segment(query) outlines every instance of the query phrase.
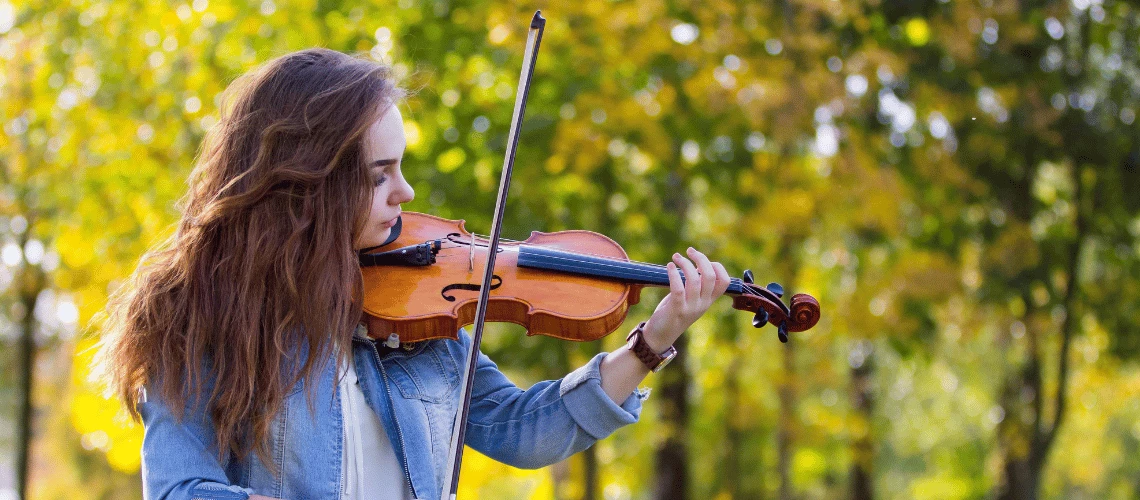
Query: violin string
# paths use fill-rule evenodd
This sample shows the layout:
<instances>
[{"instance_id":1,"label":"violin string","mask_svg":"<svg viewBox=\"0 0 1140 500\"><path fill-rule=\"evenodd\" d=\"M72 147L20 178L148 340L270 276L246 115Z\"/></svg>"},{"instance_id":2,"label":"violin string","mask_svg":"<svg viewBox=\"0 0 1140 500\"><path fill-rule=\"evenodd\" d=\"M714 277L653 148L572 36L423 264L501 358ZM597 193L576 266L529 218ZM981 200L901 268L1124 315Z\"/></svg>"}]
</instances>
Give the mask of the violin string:
<instances>
[{"instance_id":1,"label":"violin string","mask_svg":"<svg viewBox=\"0 0 1140 500\"><path fill-rule=\"evenodd\" d=\"M667 271L667 266L653 263L634 261L620 261L610 256L581 252L570 252L565 250L555 249L563 253L610 260L615 264L593 262L569 259L565 257L555 257L576 264L600 265L613 269L630 269L628 268L623 268L621 264L631 264L650 267ZM739 283L742 289L753 295L762 295L757 290L758 287L754 284L747 283L739 278L731 278L729 283L734 284ZM480 246L487 246L487 244L481 244L473 242L476 237L489 238L488 236L477 233L469 233L473 236L471 242L466 245L474 244ZM501 238L500 242L517 243L526 243L521 241L508 238ZM445 248L459 248L461 244L455 242L454 246ZM535 247L542 248L551 248L540 245L528 244Z\"/></svg>"},{"instance_id":2,"label":"violin string","mask_svg":"<svg viewBox=\"0 0 1140 500\"><path fill-rule=\"evenodd\" d=\"M608 269L615 269L623 271L630 271L637 272L637 269L623 266L615 260L613 264L604 262L601 263L574 259L570 257L558 255L543 255L544 258L566 262L573 264L577 264ZM745 290L754 295L761 295L753 284L749 284L738 278L730 278L730 284L739 284ZM665 266L653 266L659 268ZM653 271L647 271L652 273Z\"/></svg>"},{"instance_id":3,"label":"violin string","mask_svg":"<svg viewBox=\"0 0 1140 500\"><path fill-rule=\"evenodd\" d=\"M574 252L553 248L559 251L584 256L614 260L616 262L627 262L632 264L636 264L661 268L665 269L667 265L629 260L627 261L619 261L613 256L583 252ZM525 241L516 240L504 238L500 238L500 241L515 243L525 243ZM539 248L552 248L541 245L527 244ZM475 236L487 238L487 236L475 233L471 233ZM482 244L479 246L486 246L486 244Z\"/></svg>"},{"instance_id":4,"label":"violin string","mask_svg":"<svg viewBox=\"0 0 1140 500\"><path fill-rule=\"evenodd\" d=\"M656 268L667 269L666 265L631 260L625 261L621 261L612 256L585 252L573 252L561 249L553 248L558 251L587 257L591 257L611 260L620 263L626 263L652 267ZM510 243L526 243L523 241L500 237L500 241ZM447 240L448 242L452 242L455 246L445 246L441 248L457 248L465 245ZM488 236L477 233L469 233L474 237L489 238ZM486 247L489 244L483 243L471 243L466 243L466 244ZM539 248L552 248L541 245L529 244L528 245Z\"/></svg>"},{"instance_id":5,"label":"violin string","mask_svg":"<svg viewBox=\"0 0 1140 500\"><path fill-rule=\"evenodd\" d=\"M637 271L629 265L651 267L657 269L665 269L665 266L654 264L631 261L620 261L608 256L584 253L580 252L571 252L559 249L553 249L566 254L604 259L612 262L599 263L581 260L577 260L561 256L553 257L558 259L576 264L588 264L596 267L600 266L612 269L630 270ZM502 238L499 241L517 242L517 240ZM538 248L550 248L540 245L529 245ZM457 248L461 246L458 242L454 247L447 248ZM482 235L471 233L477 237Z\"/></svg>"}]
</instances>

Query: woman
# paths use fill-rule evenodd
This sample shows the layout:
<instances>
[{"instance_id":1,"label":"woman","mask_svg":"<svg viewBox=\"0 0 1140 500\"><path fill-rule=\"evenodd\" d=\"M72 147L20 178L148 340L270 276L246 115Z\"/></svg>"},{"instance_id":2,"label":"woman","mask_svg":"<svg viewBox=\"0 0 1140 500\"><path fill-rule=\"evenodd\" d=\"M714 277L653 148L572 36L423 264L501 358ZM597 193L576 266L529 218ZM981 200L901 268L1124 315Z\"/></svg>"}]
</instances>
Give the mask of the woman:
<instances>
[{"instance_id":1,"label":"woman","mask_svg":"<svg viewBox=\"0 0 1140 500\"><path fill-rule=\"evenodd\" d=\"M403 120L396 104L402 97L386 66L325 49L309 49L280 57L235 81L226 91L220 122L209 132L180 208L183 213L175 235L144 258L133 279L110 300L99 362L113 389L145 429L142 451L144 492L146 498L367 498L396 499L441 497L461 371L472 341L462 329L458 340L432 340L394 348L370 340L361 323L362 284L357 251L383 243L413 191L402 175ZM730 280L723 267L691 248L668 264L670 291L627 347L601 354L560 380L541 382L524 391L513 384L483 355L475 375L466 444L488 456L518 467L538 468L561 460L637 419L646 393L635 388L673 343L726 289ZM693 278L682 283L678 269Z\"/></svg>"}]
</instances>

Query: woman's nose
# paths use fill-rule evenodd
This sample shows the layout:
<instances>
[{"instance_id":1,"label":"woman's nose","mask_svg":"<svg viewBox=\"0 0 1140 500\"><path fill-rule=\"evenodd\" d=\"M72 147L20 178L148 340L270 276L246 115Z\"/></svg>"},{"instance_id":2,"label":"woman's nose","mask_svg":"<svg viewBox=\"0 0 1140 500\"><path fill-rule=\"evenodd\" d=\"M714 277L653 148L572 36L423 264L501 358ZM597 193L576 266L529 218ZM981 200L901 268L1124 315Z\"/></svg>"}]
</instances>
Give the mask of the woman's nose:
<instances>
[{"instance_id":1,"label":"woman's nose","mask_svg":"<svg viewBox=\"0 0 1140 500\"><path fill-rule=\"evenodd\" d=\"M392 192L390 199L390 204L395 205L412 201L414 199L415 193L411 185L410 185L402 175L398 177L398 184Z\"/></svg>"}]
</instances>

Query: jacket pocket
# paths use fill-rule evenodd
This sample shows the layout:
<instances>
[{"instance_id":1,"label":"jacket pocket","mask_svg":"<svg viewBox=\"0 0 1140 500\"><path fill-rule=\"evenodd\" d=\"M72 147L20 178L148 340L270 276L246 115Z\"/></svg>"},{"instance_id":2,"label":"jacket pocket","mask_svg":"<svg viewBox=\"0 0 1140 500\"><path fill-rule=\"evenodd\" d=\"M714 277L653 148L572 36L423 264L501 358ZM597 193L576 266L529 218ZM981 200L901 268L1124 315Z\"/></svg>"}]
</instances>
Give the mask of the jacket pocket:
<instances>
[{"instance_id":1,"label":"jacket pocket","mask_svg":"<svg viewBox=\"0 0 1140 500\"><path fill-rule=\"evenodd\" d=\"M448 339L425 341L427 345L420 349L415 349L405 355L399 354L389 357L394 362L393 381L405 399L418 399L431 403L443 403L452 400L454 390L458 387L460 377L459 368L447 345Z\"/></svg>"}]
</instances>

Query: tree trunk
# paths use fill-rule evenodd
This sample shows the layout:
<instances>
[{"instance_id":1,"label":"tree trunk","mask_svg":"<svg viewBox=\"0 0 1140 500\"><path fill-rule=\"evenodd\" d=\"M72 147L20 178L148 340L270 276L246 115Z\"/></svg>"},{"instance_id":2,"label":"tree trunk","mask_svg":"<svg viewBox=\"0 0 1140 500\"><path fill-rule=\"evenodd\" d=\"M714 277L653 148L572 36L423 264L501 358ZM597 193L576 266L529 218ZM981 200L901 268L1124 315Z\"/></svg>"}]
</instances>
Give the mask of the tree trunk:
<instances>
[{"instance_id":1,"label":"tree trunk","mask_svg":"<svg viewBox=\"0 0 1140 500\"><path fill-rule=\"evenodd\" d=\"M550 466L550 470L553 487L553 500L569 500L569 497L564 493L567 489L567 482L569 478L571 468L570 463L575 457L571 457L556 463Z\"/></svg>"},{"instance_id":2,"label":"tree trunk","mask_svg":"<svg viewBox=\"0 0 1140 500\"><path fill-rule=\"evenodd\" d=\"M725 398L724 421L725 430L724 455L722 461L724 468L720 490L731 498L741 498L741 442L744 438L743 426L736 408L739 400L739 378L736 374L739 368L739 356L734 354L733 358L725 375ZM724 324L729 322L720 322Z\"/></svg>"},{"instance_id":3,"label":"tree trunk","mask_svg":"<svg viewBox=\"0 0 1140 500\"><path fill-rule=\"evenodd\" d=\"M1075 235L1067 250L1067 258L1061 304L1066 312L1059 328L1060 344L1057 362L1057 393L1052 402L1052 421L1046 424L1046 410L1045 397L1042 387L1042 363L1039 344L1040 332L1036 325L1044 320L1036 320L1029 288L1022 290L1023 301L1028 305L1024 318L1029 360L1014 380L1007 384L1001 402L1006 415L999 429L999 441L1004 452L1004 484L999 496L1003 500L1036 500L1039 491L1041 474L1056 436L1065 419L1068 399L1069 354L1072 339L1075 333L1080 302L1078 273L1083 246L1088 230L1088 198L1084 190L1092 188L1083 184L1080 165L1074 165L1071 174L1074 187Z\"/></svg>"},{"instance_id":4,"label":"tree trunk","mask_svg":"<svg viewBox=\"0 0 1140 500\"><path fill-rule=\"evenodd\" d=\"M1006 486L999 496L999 500L1035 500L1038 496L1038 475L1033 469L1029 460L1007 456L1004 471Z\"/></svg>"},{"instance_id":5,"label":"tree trunk","mask_svg":"<svg viewBox=\"0 0 1140 500\"><path fill-rule=\"evenodd\" d=\"M751 423L745 420L745 414L739 411L741 394L741 376L739 375L743 362L741 354L738 349L732 349L727 366L723 367L724 375L724 389L723 424L725 431L724 442L724 452L720 461L723 465L723 470L715 476L721 481L717 486L719 495L728 495L728 498L759 498L763 496L762 490L757 491L744 484L746 478L762 477L761 457L757 454L753 455L747 452L746 438L749 434L747 427ZM717 340L723 339L730 345L735 345L739 338L740 333L736 328L736 315L738 311L731 310L717 314Z\"/></svg>"},{"instance_id":6,"label":"tree trunk","mask_svg":"<svg viewBox=\"0 0 1140 500\"><path fill-rule=\"evenodd\" d=\"M21 401L17 422L16 461L15 465L17 494L17 498L27 499L29 487L29 462L33 433L34 385L35 353L36 355L35 336L36 324L34 312L39 295L45 284L43 275L39 268L24 261L16 281L20 295L20 303L23 308L23 316L20 320L21 348L19 362L19 368L21 376ZM19 241L22 249L28 241L30 229L22 234ZM29 228L34 219L29 217Z\"/></svg>"},{"instance_id":7,"label":"tree trunk","mask_svg":"<svg viewBox=\"0 0 1140 500\"><path fill-rule=\"evenodd\" d=\"M32 435L33 383L35 352L34 325L27 319L33 317L35 298L31 299L29 308L27 298L23 298L22 303L27 308L24 319L21 323L20 360L21 388L20 393L22 398L17 422L16 465L16 480L18 491L18 498L24 499L28 498L28 485L29 461Z\"/></svg>"},{"instance_id":8,"label":"tree trunk","mask_svg":"<svg viewBox=\"0 0 1140 500\"><path fill-rule=\"evenodd\" d=\"M789 336L788 342L783 345L783 373L778 391L780 403L780 416L778 424L777 440L778 454L777 463L779 479L779 486L778 499L783 500L791 500L794 495L790 477L790 471L792 448L792 443L794 436L795 410L794 412L795 398L793 383L795 375L794 355L796 340L794 336Z\"/></svg>"},{"instance_id":9,"label":"tree trunk","mask_svg":"<svg viewBox=\"0 0 1140 500\"><path fill-rule=\"evenodd\" d=\"M851 370L851 389L852 405L862 432L857 434L852 444L852 464L850 472L850 491L852 500L870 500L874 498L873 484L874 442L871 430L874 405L872 383L874 370L873 359L870 341L863 341L862 347L855 347L861 350L861 359Z\"/></svg>"},{"instance_id":10,"label":"tree trunk","mask_svg":"<svg viewBox=\"0 0 1140 500\"><path fill-rule=\"evenodd\" d=\"M592 446L583 451L584 465L584 489L583 500L596 500L599 498L597 494L599 485L598 476L598 465L596 447Z\"/></svg>"},{"instance_id":11,"label":"tree trunk","mask_svg":"<svg viewBox=\"0 0 1140 500\"><path fill-rule=\"evenodd\" d=\"M659 391L662 396L659 403L661 416L660 433L666 436L656 451L656 478L653 498L660 500L682 500L688 498L687 464L688 460L687 435L687 424L689 418L687 389L690 383L690 378L685 368L688 348L686 335L682 335L675 343L678 354L667 368L656 374L661 380Z\"/></svg>"}]
</instances>

